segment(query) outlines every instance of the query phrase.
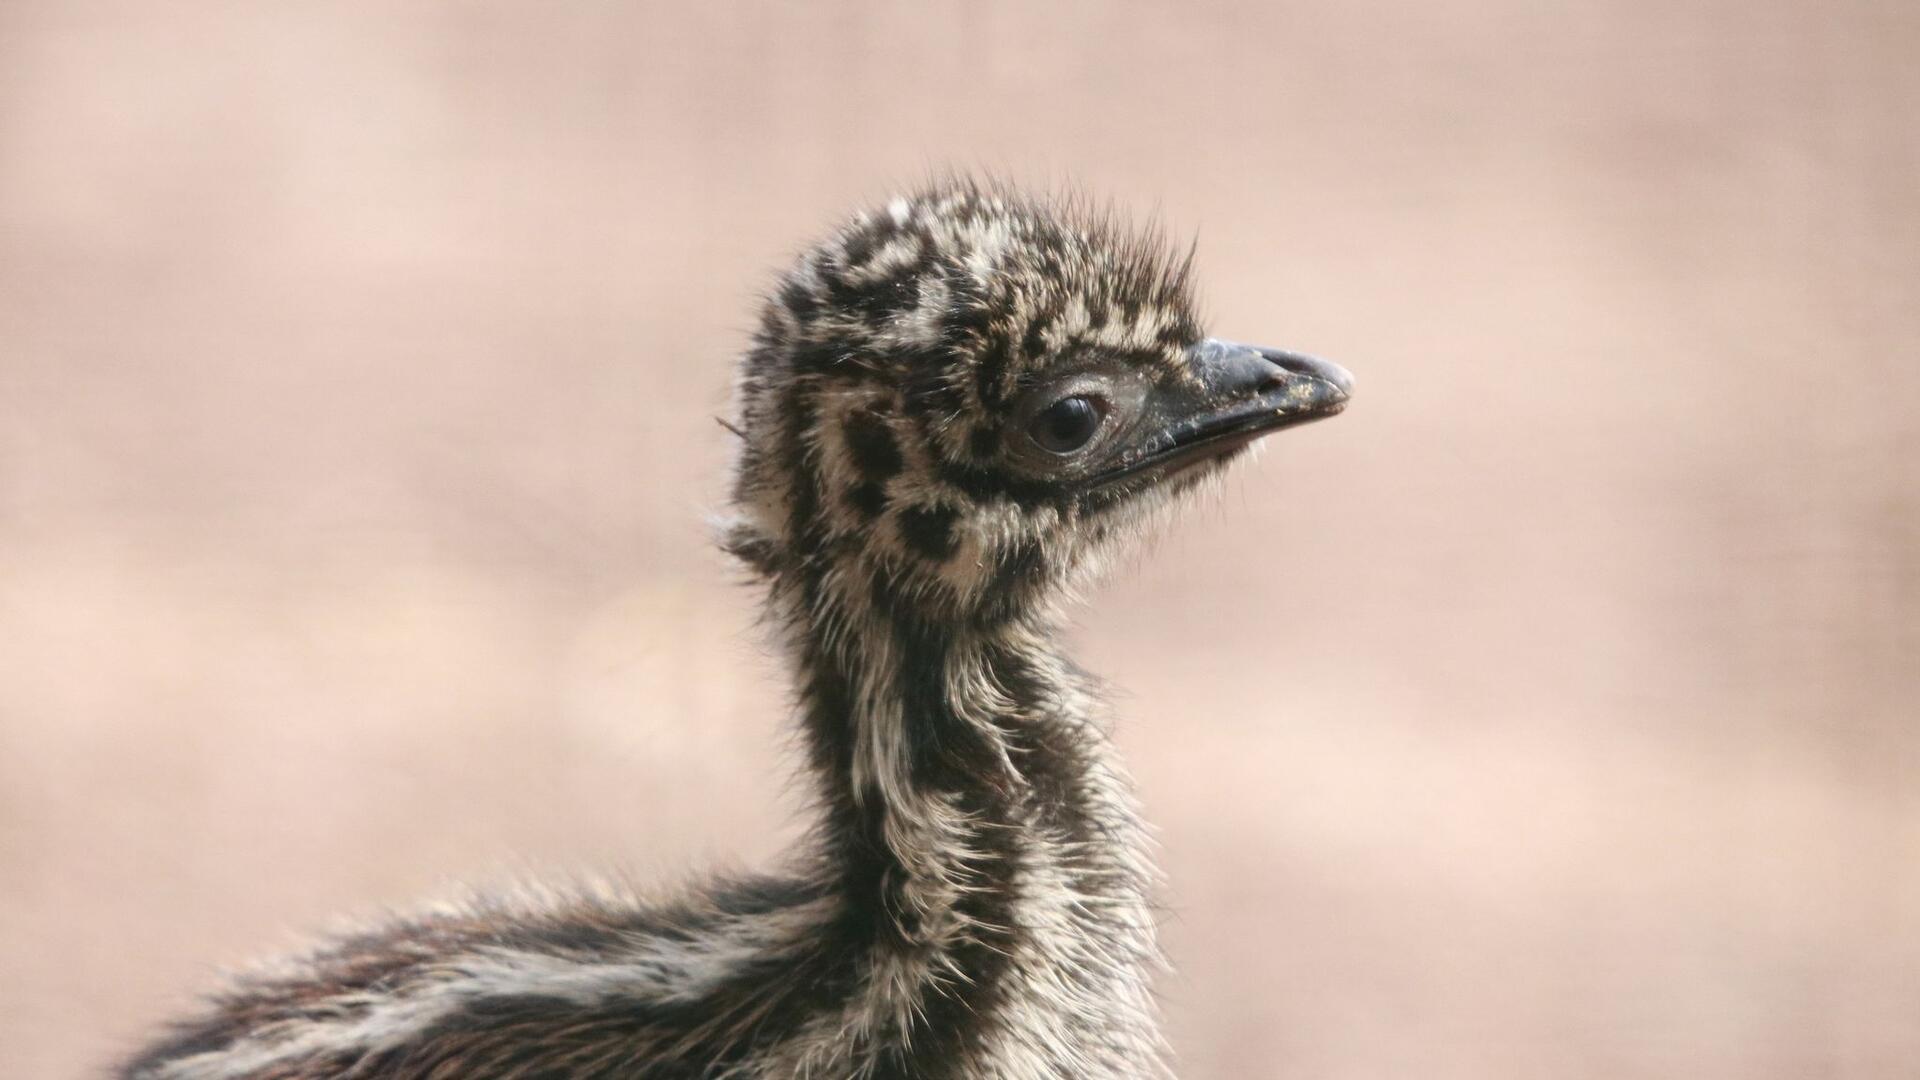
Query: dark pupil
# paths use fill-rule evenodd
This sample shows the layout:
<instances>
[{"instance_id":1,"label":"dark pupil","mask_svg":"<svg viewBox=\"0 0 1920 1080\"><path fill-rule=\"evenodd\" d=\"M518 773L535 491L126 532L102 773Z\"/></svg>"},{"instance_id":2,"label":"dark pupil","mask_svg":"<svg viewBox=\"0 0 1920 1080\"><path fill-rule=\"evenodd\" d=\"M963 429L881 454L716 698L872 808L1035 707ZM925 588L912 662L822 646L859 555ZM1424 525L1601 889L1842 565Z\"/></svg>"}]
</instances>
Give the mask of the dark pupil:
<instances>
[{"instance_id":1,"label":"dark pupil","mask_svg":"<svg viewBox=\"0 0 1920 1080\"><path fill-rule=\"evenodd\" d=\"M1057 401L1038 414L1031 425L1031 432L1035 440L1042 448L1055 453L1067 453L1082 447L1092 438L1102 418L1101 411L1094 401L1082 396L1074 396Z\"/></svg>"}]
</instances>

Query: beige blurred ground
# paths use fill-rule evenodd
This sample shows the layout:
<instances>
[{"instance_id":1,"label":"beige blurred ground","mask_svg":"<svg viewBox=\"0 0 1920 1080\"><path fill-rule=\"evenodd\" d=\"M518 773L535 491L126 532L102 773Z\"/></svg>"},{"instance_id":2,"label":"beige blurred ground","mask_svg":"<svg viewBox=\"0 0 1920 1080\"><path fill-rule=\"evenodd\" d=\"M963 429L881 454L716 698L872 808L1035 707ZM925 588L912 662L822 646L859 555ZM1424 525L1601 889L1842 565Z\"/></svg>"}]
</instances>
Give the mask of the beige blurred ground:
<instances>
[{"instance_id":1,"label":"beige blurred ground","mask_svg":"<svg viewBox=\"0 0 1920 1080\"><path fill-rule=\"evenodd\" d=\"M6 1L0 33L0 1076L87 1076L225 965L286 945L299 932L476 880L615 866L646 878L769 855L789 833L779 700L739 592L699 524L721 487L727 368L769 269L839 212L943 162L1081 182L1196 234L1215 330L1339 357L1361 377L1349 415L1279 440L1226 499L1095 601L1080 632L1092 667L1124 674L1122 737L1166 846L1171 1033L1191 1078L1912 1078L1920 1067L1920 11L1911 2L1275 3L1184 5L143 4Z\"/></svg>"}]
</instances>

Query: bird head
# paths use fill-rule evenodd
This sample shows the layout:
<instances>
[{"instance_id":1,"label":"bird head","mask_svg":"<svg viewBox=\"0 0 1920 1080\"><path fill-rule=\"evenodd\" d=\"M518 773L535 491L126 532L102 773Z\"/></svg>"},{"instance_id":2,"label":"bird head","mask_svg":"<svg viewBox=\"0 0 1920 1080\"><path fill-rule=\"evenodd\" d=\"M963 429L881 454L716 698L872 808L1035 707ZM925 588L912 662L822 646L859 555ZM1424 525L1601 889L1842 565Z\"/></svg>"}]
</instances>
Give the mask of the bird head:
<instances>
[{"instance_id":1,"label":"bird head","mask_svg":"<svg viewBox=\"0 0 1920 1080\"><path fill-rule=\"evenodd\" d=\"M1175 257L1152 231L1135 230L1081 203L1028 196L1001 186L949 180L860 215L797 260L774 289L738 376L734 513L723 529L723 545L776 582L846 592L882 608L907 604L929 619L1002 620L1040 609L1108 550L1266 434L1342 411L1352 382L1340 367L1308 356L1211 339L1202 331L1190 290L1190 258Z\"/></svg>"}]
</instances>

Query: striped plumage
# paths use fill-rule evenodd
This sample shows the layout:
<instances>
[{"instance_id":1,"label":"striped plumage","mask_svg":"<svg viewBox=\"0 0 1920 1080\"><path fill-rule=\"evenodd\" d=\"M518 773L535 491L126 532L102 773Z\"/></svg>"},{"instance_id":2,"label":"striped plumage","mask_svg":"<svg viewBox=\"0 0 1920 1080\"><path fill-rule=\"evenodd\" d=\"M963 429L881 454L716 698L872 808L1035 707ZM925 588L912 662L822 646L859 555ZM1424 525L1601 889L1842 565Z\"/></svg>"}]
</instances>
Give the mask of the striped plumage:
<instances>
[{"instance_id":1,"label":"striped plumage","mask_svg":"<svg viewBox=\"0 0 1920 1080\"><path fill-rule=\"evenodd\" d=\"M354 1077L439 1078L938 1078L1145 1077L1166 1075L1149 983L1157 961L1148 895L1153 874L1125 779L1108 748L1092 683L1058 652L1060 605L1110 551L1263 432L1339 411L1348 387L1344 372L1321 361L1202 340L1184 262L1099 214L992 186L950 180L858 217L797 262L776 287L739 373L736 484L721 540L766 584L771 618L790 663L821 816L810 840L777 875L708 885L671 904L585 893L467 905L380 927L244 978L121 1072L139 1080Z\"/></svg>"}]
</instances>

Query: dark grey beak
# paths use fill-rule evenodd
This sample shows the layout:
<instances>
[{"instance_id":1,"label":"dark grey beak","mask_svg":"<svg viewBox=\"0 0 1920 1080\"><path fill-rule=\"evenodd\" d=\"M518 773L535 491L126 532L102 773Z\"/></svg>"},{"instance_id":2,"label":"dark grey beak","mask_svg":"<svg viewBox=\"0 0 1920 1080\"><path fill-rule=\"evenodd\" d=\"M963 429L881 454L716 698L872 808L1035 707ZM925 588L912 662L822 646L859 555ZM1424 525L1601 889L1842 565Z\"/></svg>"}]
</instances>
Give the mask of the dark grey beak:
<instances>
[{"instance_id":1,"label":"dark grey beak","mask_svg":"<svg viewBox=\"0 0 1920 1080\"><path fill-rule=\"evenodd\" d=\"M1206 386L1210 398L1228 409L1257 399L1265 406L1287 414L1330 415L1344 405L1352 392L1353 376L1340 366L1318 358L1279 350L1208 339L1188 348L1187 356L1190 366Z\"/></svg>"},{"instance_id":2,"label":"dark grey beak","mask_svg":"<svg viewBox=\"0 0 1920 1080\"><path fill-rule=\"evenodd\" d=\"M1098 479L1102 485L1128 478L1166 475L1190 465L1225 459L1264 435L1340 413L1350 398L1354 379L1345 369L1329 361L1290 352L1209 339L1188 347L1187 361L1198 382L1163 388L1153 397L1126 453Z\"/></svg>"}]
</instances>

